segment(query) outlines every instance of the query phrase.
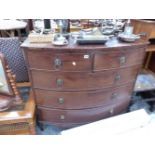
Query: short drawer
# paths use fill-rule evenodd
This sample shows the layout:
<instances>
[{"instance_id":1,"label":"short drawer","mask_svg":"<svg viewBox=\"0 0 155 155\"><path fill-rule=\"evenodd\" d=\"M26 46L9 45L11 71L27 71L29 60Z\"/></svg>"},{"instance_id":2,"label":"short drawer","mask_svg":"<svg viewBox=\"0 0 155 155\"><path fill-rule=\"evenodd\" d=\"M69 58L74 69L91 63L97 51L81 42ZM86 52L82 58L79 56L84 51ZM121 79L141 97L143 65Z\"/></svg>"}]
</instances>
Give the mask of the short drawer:
<instances>
[{"instance_id":1,"label":"short drawer","mask_svg":"<svg viewBox=\"0 0 155 155\"><path fill-rule=\"evenodd\" d=\"M51 91L36 89L34 91L36 99L36 104L39 106L54 108L67 109L77 109L90 108L97 107L110 104L117 102L122 102L129 101L130 99L133 87L133 83L131 83L131 84L115 88L110 88L102 90L94 91L74 92L63 92Z\"/></svg>"},{"instance_id":2,"label":"short drawer","mask_svg":"<svg viewBox=\"0 0 155 155\"><path fill-rule=\"evenodd\" d=\"M142 64L145 54L144 49L140 48L141 49L134 49L126 51L110 51L105 53L101 52L99 52L95 54L94 63L94 70L96 71L101 70L105 70L109 69L118 68L126 67L139 64Z\"/></svg>"},{"instance_id":3,"label":"short drawer","mask_svg":"<svg viewBox=\"0 0 155 155\"><path fill-rule=\"evenodd\" d=\"M105 88L113 86L119 86L119 85L128 83L135 80L140 67L141 66L134 66L134 67L116 70L104 71L105 72L87 73L67 73L51 72L47 72L39 71L35 70L31 71L33 83L33 87L36 88L46 89L50 90L69 91L86 90L90 90L99 89Z\"/></svg>"},{"instance_id":4,"label":"short drawer","mask_svg":"<svg viewBox=\"0 0 155 155\"><path fill-rule=\"evenodd\" d=\"M29 63L29 67L31 68L47 70L62 71L90 71L92 66L92 57L90 53L78 53L74 52L64 53L58 53L50 51L44 51L38 50L40 51L27 51L27 55Z\"/></svg>"},{"instance_id":5,"label":"short drawer","mask_svg":"<svg viewBox=\"0 0 155 155\"><path fill-rule=\"evenodd\" d=\"M86 123L95 121L108 117L115 115L127 110L127 109L129 102L122 102L120 103L115 103L115 104L102 107L96 108L87 109L79 110L60 110L56 109L42 108L39 107L37 108L38 112L39 121L42 121L50 123Z\"/></svg>"}]
</instances>

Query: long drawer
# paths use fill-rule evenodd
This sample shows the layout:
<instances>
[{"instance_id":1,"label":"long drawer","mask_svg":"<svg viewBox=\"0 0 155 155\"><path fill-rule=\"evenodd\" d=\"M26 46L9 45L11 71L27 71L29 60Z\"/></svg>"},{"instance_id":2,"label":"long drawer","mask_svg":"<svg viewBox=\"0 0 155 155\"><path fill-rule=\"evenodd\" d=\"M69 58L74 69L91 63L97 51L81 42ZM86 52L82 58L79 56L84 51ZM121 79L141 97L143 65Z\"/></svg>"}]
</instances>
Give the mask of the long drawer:
<instances>
[{"instance_id":1,"label":"long drawer","mask_svg":"<svg viewBox=\"0 0 155 155\"><path fill-rule=\"evenodd\" d=\"M94 91L74 92L64 92L50 91L38 89L35 89L34 91L36 99L36 104L39 106L54 108L65 109L77 109L90 108L97 107L105 105L112 104L118 102L122 102L129 101L130 99L133 86L133 83L130 83L130 84L116 88L110 88L102 90Z\"/></svg>"},{"instance_id":2,"label":"long drawer","mask_svg":"<svg viewBox=\"0 0 155 155\"><path fill-rule=\"evenodd\" d=\"M41 51L28 51L27 54L28 59L29 63L29 67L31 68L47 70L62 71L91 71L92 67L92 57L91 53L86 53L88 52L83 53L71 52L66 53L62 53L54 51L49 51L47 50L43 51L39 50Z\"/></svg>"},{"instance_id":3,"label":"long drawer","mask_svg":"<svg viewBox=\"0 0 155 155\"><path fill-rule=\"evenodd\" d=\"M88 109L78 110L62 110L46 108L41 108L39 107L37 108L39 116L39 121L42 121L50 123L85 123L94 121L102 119L106 117L109 117L117 114L123 111L127 110L127 109L129 102L121 102L119 103L115 103L115 104L102 107Z\"/></svg>"},{"instance_id":4,"label":"long drawer","mask_svg":"<svg viewBox=\"0 0 155 155\"><path fill-rule=\"evenodd\" d=\"M41 71L35 70L31 70L32 77L33 83L34 88L38 88L52 90L61 90L70 91L85 90L89 90L100 89L114 86L118 86L121 84L130 83L128 82L134 81L139 70L140 66L134 66L134 67L117 70L111 70L102 72L90 73L65 73Z\"/></svg>"},{"instance_id":5,"label":"long drawer","mask_svg":"<svg viewBox=\"0 0 155 155\"><path fill-rule=\"evenodd\" d=\"M129 50L129 49L125 51L126 50L118 51L110 51L110 53L106 52L107 53L99 52L95 54L94 63L94 70L96 71L100 70L104 70L118 68L126 67L135 65L140 64L142 63L145 55L144 49L142 48L137 48L139 49L135 49Z\"/></svg>"}]
</instances>

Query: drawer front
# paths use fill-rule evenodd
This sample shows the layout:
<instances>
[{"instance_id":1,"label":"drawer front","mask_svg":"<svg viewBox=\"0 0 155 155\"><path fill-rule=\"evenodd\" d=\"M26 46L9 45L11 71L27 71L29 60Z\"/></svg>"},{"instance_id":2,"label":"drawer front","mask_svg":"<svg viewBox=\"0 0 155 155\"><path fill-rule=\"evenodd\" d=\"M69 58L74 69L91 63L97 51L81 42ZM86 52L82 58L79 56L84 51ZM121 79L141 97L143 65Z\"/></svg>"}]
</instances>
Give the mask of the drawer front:
<instances>
[{"instance_id":1,"label":"drawer front","mask_svg":"<svg viewBox=\"0 0 155 155\"><path fill-rule=\"evenodd\" d=\"M116 88L110 88L102 90L97 91L77 92L63 92L49 91L36 89L34 90L36 98L36 104L39 106L49 107L51 108L70 109L77 109L90 108L97 107L105 105L112 104L116 102L122 102L129 101L131 96L133 85L133 83L130 83L132 84Z\"/></svg>"},{"instance_id":2,"label":"drawer front","mask_svg":"<svg viewBox=\"0 0 155 155\"><path fill-rule=\"evenodd\" d=\"M129 102L118 102L120 103L115 103L115 104L104 107L95 108L79 110L59 110L55 109L41 108L38 107L39 121L49 122L54 123L84 123L96 121L101 119L115 115L121 113L121 112L126 110L128 106Z\"/></svg>"},{"instance_id":3,"label":"drawer front","mask_svg":"<svg viewBox=\"0 0 155 155\"><path fill-rule=\"evenodd\" d=\"M29 63L29 67L31 68L47 70L62 71L90 71L92 66L92 57L90 53L89 54L85 53L57 53L50 51L28 51L27 54L28 59Z\"/></svg>"},{"instance_id":4,"label":"drawer front","mask_svg":"<svg viewBox=\"0 0 155 155\"><path fill-rule=\"evenodd\" d=\"M125 52L117 51L110 52L108 53L109 52L103 53L96 53L95 56L94 65L94 69L95 71L100 70L105 70L109 69L116 68L126 67L139 64L142 64L145 54L144 49L132 49L134 50L124 51Z\"/></svg>"},{"instance_id":5,"label":"drawer front","mask_svg":"<svg viewBox=\"0 0 155 155\"><path fill-rule=\"evenodd\" d=\"M51 90L73 91L82 90L89 90L100 89L109 87L114 86L119 86L120 84L124 84L135 80L140 67L141 66L133 66L135 67L116 70L112 70L103 72L89 73L61 73L61 74L57 72L44 72L35 70L31 71L33 83L33 87L36 88L46 89Z\"/></svg>"}]
</instances>

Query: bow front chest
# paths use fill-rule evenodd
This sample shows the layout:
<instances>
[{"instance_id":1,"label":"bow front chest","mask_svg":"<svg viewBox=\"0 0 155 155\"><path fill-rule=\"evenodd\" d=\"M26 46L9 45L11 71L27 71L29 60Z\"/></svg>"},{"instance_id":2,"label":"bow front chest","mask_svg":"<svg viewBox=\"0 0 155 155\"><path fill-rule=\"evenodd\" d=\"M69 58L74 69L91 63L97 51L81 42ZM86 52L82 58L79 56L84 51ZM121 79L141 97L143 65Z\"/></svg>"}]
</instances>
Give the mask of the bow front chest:
<instances>
[{"instance_id":1,"label":"bow front chest","mask_svg":"<svg viewBox=\"0 0 155 155\"><path fill-rule=\"evenodd\" d=\"M30 83L31 81L34 96L37 107L38 121L44 123L49 123L59 127L68 128L92 122L121 113L127 110L137 75L141 68L145 54L147 43L141 41L133 43L121 43L117 40L115 41L109 41L104 45L75 45L71 44L59 47L51 44L44 44L30 43L26 40L22 45L24 51L25 57L29 71Z\"/></svg>"}]
</instances>

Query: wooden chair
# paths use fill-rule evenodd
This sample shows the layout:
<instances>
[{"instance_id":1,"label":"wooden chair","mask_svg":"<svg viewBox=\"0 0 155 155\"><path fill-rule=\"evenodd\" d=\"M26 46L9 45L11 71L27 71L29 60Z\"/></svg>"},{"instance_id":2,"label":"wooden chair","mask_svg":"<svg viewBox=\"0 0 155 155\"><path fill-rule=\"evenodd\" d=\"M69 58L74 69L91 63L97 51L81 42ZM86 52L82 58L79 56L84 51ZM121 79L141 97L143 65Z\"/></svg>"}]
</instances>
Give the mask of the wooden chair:
<instances>
[{"instance_id":1,"label":"wooden chair","mask_svg":"<svg viewBox=\"0 0 155 155\"><path fill-rule=\"evenodd\" d=\"M30 93L29 100L25 103L25 107L23 109L19 110L12 110L5 112L0 112L0 135L32 135L36 134L35 125L36 125L35 120L35 105L34 100L32 94L33 93Z\"/></svg>"},{"instance_id":2,"label":"wooden chair","mask_svg":"<svg viewBox=\"0 0 155 155\"><path fill-rule=\"evenodd\" d=\"M144 39L148 41L151 41L152 39L155 40L155 21L147 20L142 20L134 19L132 20L131 21L131 22L134 28L134 33L137 34L144 32L148 33L147 34L147 36L142 39ZM149 70L151 69L148 69L153 67L153 65L149 65L152 63L150 63L153 55L154 55L154 59L155 57L155 42L150 44L149 44L146 50L147 52L146 59L144 65L144 69ZM155 73L155 69L154 67L154 71ZM155 66L155 63L154 64Z\"/></svg>"},{"instance_id":3,"label":"wooden chair","mask_svg":"<svg viewBox=\"0 0 155 155\"><path fill-rule=\"evenodd\" d=\"M1 52L0 54L1 66L1 83L2 83L0 91L0 106L1 104L0 113L0 134L4 135L5 134L35 134L35 106L32 94L30 92L30 97L29 94L29 90L30 88L25 87L19 90L17 87L16 83L15 76L10 69L4 56ZM7 90L6 88L7 85Z\"/></svg>"},{"instance_id":4,"label":"wooden chair","mask_svg":"<svg viewBox=\"0 0 155 155\"><path fill-rule=\"evenodd\" d=\"M12 71L16 76L16 82L19 83L20 86L26 86L30 85L29 80L28 73L26 65L23 54L22 49L20 47L20 42L18 38L16 37L12 37L10 38L0 38L0 53L1 51L4 55L7 61L9 66Z\"/></svg>"}]
</instances>

